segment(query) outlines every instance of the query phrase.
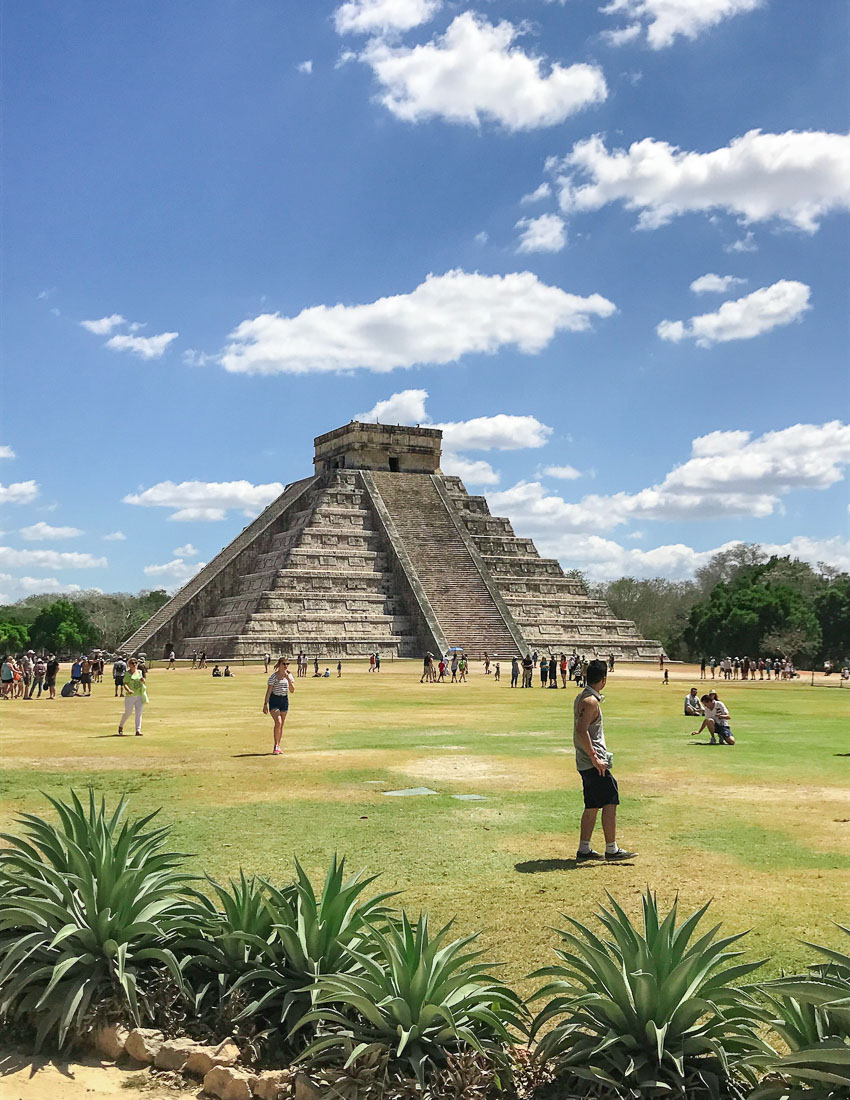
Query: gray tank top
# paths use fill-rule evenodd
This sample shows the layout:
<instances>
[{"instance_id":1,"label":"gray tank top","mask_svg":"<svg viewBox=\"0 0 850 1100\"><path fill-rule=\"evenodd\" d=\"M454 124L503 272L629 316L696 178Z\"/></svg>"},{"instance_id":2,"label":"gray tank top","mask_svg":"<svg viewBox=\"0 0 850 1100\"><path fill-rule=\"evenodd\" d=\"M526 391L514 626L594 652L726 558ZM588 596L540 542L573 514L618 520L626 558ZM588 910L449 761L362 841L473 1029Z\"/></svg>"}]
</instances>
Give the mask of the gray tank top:
<instances>
[{"instance_id":1,"label":"gray tank top","mask_svg":"<svg viewBox=\"0 0 850 1100\"><path fill-rule=\"evenodd\" d=\"M578 772L594 767L593 762L578 738L576 732L580 706L586 698L594 698L600 702L601 696L590 687L586 687L574 700L574 732L573 737L576 756L576 765ZM607 748L604 736L602 711L600 706L597 718L590 724L588 732L594 749L598 757L604 759L607 752Z\"/></svg>"}]
</instances>

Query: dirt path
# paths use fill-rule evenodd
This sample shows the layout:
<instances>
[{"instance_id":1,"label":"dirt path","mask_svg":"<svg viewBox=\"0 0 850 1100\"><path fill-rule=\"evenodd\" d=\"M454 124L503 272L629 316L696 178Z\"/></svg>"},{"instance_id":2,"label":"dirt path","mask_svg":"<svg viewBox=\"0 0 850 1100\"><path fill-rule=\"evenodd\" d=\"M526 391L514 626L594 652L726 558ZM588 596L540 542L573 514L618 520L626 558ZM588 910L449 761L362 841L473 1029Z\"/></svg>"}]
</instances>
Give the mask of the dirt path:
<instances>
[{"instance_id":1,"label":"dirt path","mask_svg":"<svg viewBox=\"0 0 850 1100\"><path fill-rule=\"evenodd\" d=\"M107 1100L173 1100L177 1097L186 1100L202 1095L198 1088L178 1089L159 1087L147 1071L136 1066L121 1066L102 1062L95 1058L84 1058L79 1061L65 1061L44 1056L35 1057L15 1051L2 1051L0 1055L0 1100ZM133 1087L136 1080L140 1087Z\"/></svg>"}]
</instances>

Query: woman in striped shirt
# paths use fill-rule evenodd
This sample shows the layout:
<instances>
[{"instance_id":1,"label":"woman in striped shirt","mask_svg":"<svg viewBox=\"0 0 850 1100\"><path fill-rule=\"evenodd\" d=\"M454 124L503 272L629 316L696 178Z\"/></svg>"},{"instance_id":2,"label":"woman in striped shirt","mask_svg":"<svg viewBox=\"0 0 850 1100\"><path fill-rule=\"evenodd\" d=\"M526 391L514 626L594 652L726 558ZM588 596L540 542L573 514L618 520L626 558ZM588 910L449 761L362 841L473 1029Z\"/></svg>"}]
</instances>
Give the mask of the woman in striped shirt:
<instances>
[{"instance_id":1,"label":"woman in striped shirt","mask_svg":"<svg viewBox=\"0 0 850 1100\"><path fill-rule=\"evenodd\" d=\"M277 660L274 672L268 677L267 688L262 713L271 715L274 723L274 740L273 755L281 755L281 742L284 723L289 709L289 695L295 690L294 679L288 669L288 660L282 657Z\"/></svg>"}]
</instances>

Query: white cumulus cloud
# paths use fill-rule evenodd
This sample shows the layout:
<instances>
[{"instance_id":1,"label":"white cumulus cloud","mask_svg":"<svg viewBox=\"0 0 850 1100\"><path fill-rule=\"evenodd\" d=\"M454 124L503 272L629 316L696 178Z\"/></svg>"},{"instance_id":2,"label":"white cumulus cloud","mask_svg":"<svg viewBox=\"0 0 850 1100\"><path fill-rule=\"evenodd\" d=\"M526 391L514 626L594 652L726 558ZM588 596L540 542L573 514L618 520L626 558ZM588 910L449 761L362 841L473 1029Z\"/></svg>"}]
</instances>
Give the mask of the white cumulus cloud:
<instances>
[{"instance_id":1,"label":"white cumulus cloud","mask_svg":"<svg viewBox=\"0 0 850 1100\"><path fill-rule=\"evenodd\" d=\"M105 541L126 541L127 537L120 529L102 536Z\"/></svg>"},{"instance_id":2,"label":"white cumulus cloud","mask_svg":"<svg viewBox=\"0 0 850 1100\"><path fill-rule=\"evenodd\" d=\"M173 551L175 557L183 558L192 557L196 557L198 554L198 550L190 543L184 544L186 545L176 547Z\"/></svg>"},{"instance_id":3,"label":"white cumulus cloud","mask_svg":"<svg viewBox=\"0 0 850 1100\"><path fill-rule=\"evenodd\" d=\"M280 482L256 485L244 480L219 483L213 482L187 481L176 483L169 481L160 482L140 492L126 495L123 499L124 503L149 507L166 507L174 510L169 519L179 521L217 521L225 518L229 510L239 509L247 516L255 516L284 490Z\"/></svg>"},{"instance_id":4,"label":"white cumulus cloud","mask_svg":"<svg viewBox=\"0 0 850 1100\"><path fill-rule=\"evenodd\" d=\"M693 440L691 457L671 470L662 481L634 493L591 494L573 502L547 491L539 481L523 481L490 497L492 510L521 522L533 535L600 534L630 521L703 519L741 515L764 518L778 511L783 496L794 490L825 490L842 480L850 463L850 425L835 421L820 425L798 424L753 438L746 431L717 431Z\"/></svg>"},{"instance_id":5,"label":"white cumulus cloud","mask_svg":"<svg viewBox=\"0 0 850 1100\"><path fill-rule=\"evenodd\" d=\"M388 398L377 402L369 411L357 414L354 418L357 422L412 425L428 423L428 419L425 408L425 403L429 393L423 389L408 389L392 395Z\"/></svg>"},{"instance_id":6,"label":"white cumulus cloud","mask_svg":"<svg viewBox=\"0 0 850 1100\"><path fill-rule=\"evenodd\" d=\"M627 27L609 32L607 37L616 44L633 39L645 28L648 43L654 50L669 46L680 36L692 39L730 17L752 11L761 6L764 0L611 0L601 10L607 14L620 16L629 21Z\"/></svg>"},{"instance_id":7,"label":"white cumulus cloud","mask_svg":"<svg viewBox=\"0 0 850 1100\"><path fill-rule=\"evenodd\" d=\"M489 463L484 460L475 460L459 454L444 450L441 457L441 468L444 474L459 477L468 485L496 485L500 479L498 474Z\"/></svg>"},{"instance_id":8,"label":"white cumulus cloud","mask_svg":"<svg viewBox=\"0 0 850 1100\"><path fill-rule=\"evenodd\" d=\"M0 573L0 603L7 604L23 598L30 595L44 593L76 593L82 591L81 586L77 584L64 582L54 577L41 577L21 576L4 573Z\"/></svg>"},{"instance_id":9,"label":"white cumulus cloud","mask_svg":"<svg viewBox=\"0 0 850 1100\"><path fill-rule=\"evenodd\" d=\"M650 137L636 142L627 149L608 150L601 134L577 142L571 151L556 167L560 207L565 214L598 210L610 202L623 202L627 209L639 211L638 227L653 230L686 213L724 210L749 223L775 220L812 234L817 230L821 219L831 211L850 208L850 135L818 131L773 133L751 130L723 147L704 153L685 150Z\"/></svg>"},{"instance_id":10,"label":"white cumulus cloud","mask_svg":"<svg viewBox=\"0 0 850 1100\"><path fill-rule=\"evenodd\" d=\"M82 535L84 531L71 526L53 526L43 522L38 522L32 525L21 528L18 534L27 541L43 541L55 538L59 539L72 538Z\"/></svg>"},{"instance_id":11,"label":"white cumulus cloud","mask_svg":"<svg viewBox=\"0 0 850 1100\"><path fill-rule=\"evenodd\" d=\"M6 445L0 445L0 459L8 458L11 459L15 457L15 452L10 446Z\"/></svg>"},{"instance_id":12,"label":"white cumulus cloud","mask_svg":"<svg viewBox=\"0 0 850 1100\"><path fill-rule=\"evenodd\" d=\"M241 373L301 373L339 371L361 368L382 372L418 364L447 364L471 353L493 353L511 344L527 355L544 349L560 330L581 331L589 328L594 317L607 317L617 311L615 305L597 293L584 298L543 283L531 272L489 276L455 270L442 275L430 275L411 293L382 298L366 305L313 306L290 318L267 313L241 323L230 336L231 341L220 357L226 370Z\"/></svg>"},{"instance_id":13,"label":"white cumulus cloud","mask_svg":"<svg viewBox=\"0 0 850 1100\"><path fill-rule=\"evenodd\" d=\"M207 564L203 562L187 562L181 556L162 564L151 564L144 567L144 574L159 581L171 582L170 587L175 588L180 586L201 570Z\"/></svg>"},{"instance_id":14,"label":"white cumulus cloud","mask_svg":"<svg viewBox=\"0 0 850 1100\"><path fill-rule=\"evenodd\" d=\"M126 325L128 321L121 315L116 313L96 320L84 320L80 322L81 326L90 332L96 335L107 335L113 331L116 327L120 327Z\"/></svg>"},{"instance_id":15,"label":"white cumulus cloud","mask_svg":"<svg viewBox=\"0 0 850 1100\"><path fill-rule=\"evenodd\" d=\"M639 38L643 29L641 23L634 23L618 28L609 30L602 32L602 39L611 46L618 47L626 44Z\"/></svg>"},{"instance_id":16,"label":"white cumulus cloud","mask_svg":"<svg viewBox=\"0 0 850 1100\"><path fill-rule=\"evenodd\" d=\"M426 410L427 391L423 389L410 389L395 394L375 404L372 409L355 417L358 422L369 422L419 424L440 429L443 434L443 445L441 467L444 473L460 477L469 484L494 485L499 482L499 475L487 461L469 459L462 451L515 450L544 447L552 433L552 428L530 415L499 414L452 422L433 422Z\"/></svg>"},{"instance_id":17,"label":"white cumulus cloud","mask_svg":"<svg viewBox=\"0 0 850 1100\"><path fill-rule=\"evenodd\" d=\"M313 67L313 63L311 59L306 60L301 62L296 66L297 72L308 75L312 73Z\"/></svg>"},{"instance_id":18,"label":"white cumulus cloud","mask_svg":"<svg viewBox=\"0 0 850 1100\"><path fill-rule=\"evenodd\" d=\"M51 550L20 550L0 545L0 566L8 568L30 567L55 569L76 568L102 568L108 564L106 557L97 557L88 553L62 552Z\"/></svg>"},{"instance_id":19,"label":"white cumulus cloud","mask_svg":"<svg viewBox=\"0 0 850 1100\"><path fill-rule=\"evenodd\" d=\"M359 57L370 66L382 89L379 99L398 119L415 122L438 117L450 122L477 126L491 120L514 132L559 124L582 108L604 101L608 91L602 71L595 65L579 63L565 67L557 63L549 65L515 45L522 29L505 20L495 24L468 10L456 16L444 34L424 44L407 47L378 37L369 42Z\"/></svg>"},{"instance_id":20,"label":"white cumulus cloud","mask_svg":"<svg viewBox=\"0 0 850 1100\"><path fill-rule=\"evenodd\" d=\"M338 34L353 33L378 34L395 31L405 31L429 21L442 6L442 0L349 0L337 8L334 14L335 27Z\"/></svg>"},{"instance_id":21,"label":"white cumulus cloud","mask_svg":"<svg viewBox=\"0 0 850 1100\"><path fill-rule=\"evenodd\" d=\"M7 485L0 484L0 504L15 503L27 503L38 497L38 484L33 480L29 480L24 482L18 482Z\"/></svg>"},{"instance_id":22,"label":"white cumulus cloud","mask_svg":"<svg viewBox=\"0 0 850 1100\"><path fill-rule=\"evenodd\" d=\"M549 252L559 252L566 246L566 229L564 220L556 214L546 213L534 218L523 218L518 220L515 227L522 231L519 240L516 251L520 253Z\"/></svg>"},{"instance_id":23,"label":"white cumulus cloud","mask_svg":"<svg viewBox=\"0 0 850 1100\"><path fill-rule=\"evenodd\" d=\"M542 201L550 197L552 193L551 185L548 181L544 181L533 191L523 196L520 200L520 204L527 205Z\"/></svg>"},{"instance_id":24,"label":"white cumulus cloud","mask_svg":"<svg viewBox=\"0 0 850 1100\"><path fill-rule=\"evenodd\" d=\"M107 341L106 346L113 350L123 350L128 351L145 360L157 359L163 355L166 349L178 336L179 332L168 332L146 337L141 337L136 335L123 333L114 335Z\"/></svg>"},{"instance_id":25,"label":"white cumulus cloud","mask_svg":"<svg viewBox=\"0 0 850 1100\"><path fill-rule=\"evenodd\" d=\"M730 550L740 544L733 540L701 551L685 543L665 544L645 550L625 547L615 541L596 535L568 534L558 537L542 537L537 541L541 555L559 558L565 568L579 568L593 581L609 581L625 575L640 578L662 577L672 580L688 580L717 553ZM850 569L850 540L839 537L812 539L806 536L795 536L784 543L764 543L763 548L768 555L789 556L814 564L822 562L844 570Z\"/></svg>"},{"instance_id":26,"label":"white cumulus cloud","mask_svg":"<svg viewBox=\"0 0 850 1100\"><path fill-rule=\"evenodd\" d=\"M432 426L442 429L444 445L451 452L462 450L512 450L543 447L552 433L552 428L530 415L497 414L456 422L436 423Z\"/></svg>"},{"instance_id":27,"label":"white cumulus cloud","mask_svg":"<svg viewBox=\"0 0 850 1100\"><path fill-rule=\"evenodd\" d=\"M810 289L806 284L788 280L782 280L739 299L724 302L717 311L692 317L687 322L663 320L657 327L657 333L662 339L677 343L684 339L693 339L700 347L707 347L714 343L752 338L800 319L809 308Z\"/></svg>"},{"instance_id":28,"label":"white cumulus cloud","mask_svg":"<svg viewBox=\"0 0 850 1100\"><path fill-rule=\"evenodd\" d=\"M581 472L571 465L554 465L543 468L543 474L549 477L564 480L574 480L581 477Z\"/></svg>"},{"instance_id":29,"label":"white cumulus cloud","mask_svg":"<svg viewBox=\"0 0 850 1100\"><path fill-rule=\"evenodd\" d=\"M696 294L711 293L723 293L735 287L747 283L746 279L729 275L720 276L712 273L708 273L692 281L690 285L691 291Z\"/></svg>"}]
</instances>

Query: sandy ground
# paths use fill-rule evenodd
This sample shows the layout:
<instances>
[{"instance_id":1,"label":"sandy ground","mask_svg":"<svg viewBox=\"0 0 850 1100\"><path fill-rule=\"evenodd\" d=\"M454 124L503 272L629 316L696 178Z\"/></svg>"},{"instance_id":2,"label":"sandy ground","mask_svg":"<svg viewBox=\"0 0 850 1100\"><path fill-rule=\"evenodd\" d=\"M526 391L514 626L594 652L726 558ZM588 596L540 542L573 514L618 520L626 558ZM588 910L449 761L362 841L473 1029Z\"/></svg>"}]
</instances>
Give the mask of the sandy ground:
<instances>
[{"instance_id":1,"label":"sandy ground","mask_svg":"<svg viewBox=\"0 0 850 1100\"><path fill-rule=\"evenodd\" d=\"M202 1095L199 1088L178 1089L158 1087L147 1071L135 1065L120 1066L90 1058L70 1062L46 1057L32 1057L16 1051L3 1051L0 1055L0 1100L97 1100L102 1097L111 1100L162 1100L179 1097L185 1100ZM132 1087L135 1079L141 1084L142 1088Z\"/></svg>"}]
</instances>

